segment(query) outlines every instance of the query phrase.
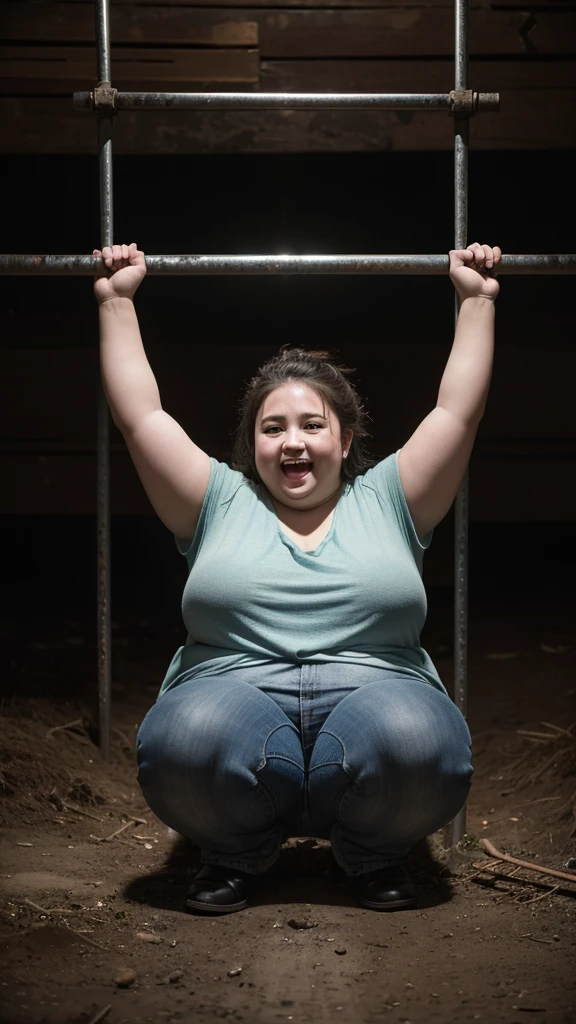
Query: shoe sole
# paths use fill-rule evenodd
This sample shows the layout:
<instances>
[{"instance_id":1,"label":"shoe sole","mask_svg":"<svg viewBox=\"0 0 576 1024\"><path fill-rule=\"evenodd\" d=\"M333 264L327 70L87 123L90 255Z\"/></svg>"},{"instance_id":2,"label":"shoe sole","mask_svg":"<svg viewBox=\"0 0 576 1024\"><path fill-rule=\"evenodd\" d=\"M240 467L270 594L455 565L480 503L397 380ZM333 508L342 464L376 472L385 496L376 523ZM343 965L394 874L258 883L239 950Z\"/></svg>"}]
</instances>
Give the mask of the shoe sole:
<instances>
[{"instance_id":1,"label":"shoe sole","mask_svg":"<svg viewBox=\"0 0 576 1024\"><path fill-rule=\"evenodd\" d=\"M226 905L209 904L202 901L198 901L191 899L186 899L186 908L206 912L210 914L226 914L231 913L245 909L249 903L247 899L237 903Z\"/></svg>"},{"instance_id":2,"label":"shoe sole","mask_svg":"<svg viewBox=\"0 0 576 1024\"><path fill-rule=\"evenodd\" d=\"M377 911L383 911L404 909L413 908L416 904L416 899L414 898L383 902L378 902L370 901L366 899L357 897L359 903L366 908Z\"/></svg>"}]
</instances>

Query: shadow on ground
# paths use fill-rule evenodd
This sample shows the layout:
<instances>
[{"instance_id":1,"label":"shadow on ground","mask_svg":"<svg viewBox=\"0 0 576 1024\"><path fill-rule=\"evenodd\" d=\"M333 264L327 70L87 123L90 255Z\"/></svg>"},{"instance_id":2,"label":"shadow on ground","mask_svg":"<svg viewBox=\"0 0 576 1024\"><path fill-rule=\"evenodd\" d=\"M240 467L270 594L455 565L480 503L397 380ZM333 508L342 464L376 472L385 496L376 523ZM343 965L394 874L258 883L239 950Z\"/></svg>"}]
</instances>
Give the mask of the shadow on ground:
<instances>
[{"instance_id":1,"label":"shadow on ground","mask_svg":"<svg viewBox=\"0 0 576 1024\"><path fill-rule=\"evenodd\" d=\"M334 864L328 843L311 839L300 839L283 848L281 855L274 867L256 880L250 902L252 906L276 904L311 903L329 906L356 906L354 897L345 885L326 876ZM184 838L176 840L164 866L159 871L134 878L125 887L123 894L127 900L154 908L175 911L183 910L187 888L200 866L200 851ZM409 870L417 886L419 908L424 909L448 902L453 895L453 886L444 866L434 857L428 840L416 844L410 855Z\"/></svg>"}]
</instances>

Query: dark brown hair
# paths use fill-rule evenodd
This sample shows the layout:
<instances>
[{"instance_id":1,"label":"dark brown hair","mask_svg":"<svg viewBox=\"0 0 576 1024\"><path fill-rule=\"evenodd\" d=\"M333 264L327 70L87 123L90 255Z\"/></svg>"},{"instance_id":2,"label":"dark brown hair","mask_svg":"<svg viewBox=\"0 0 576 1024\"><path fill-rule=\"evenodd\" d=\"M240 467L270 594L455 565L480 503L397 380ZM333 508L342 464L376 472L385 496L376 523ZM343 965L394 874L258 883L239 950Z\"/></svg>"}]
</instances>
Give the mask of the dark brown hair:
<instances>
[{"instance_id":1,"label":"dark brown hair","mask_svg":"<svg viewBox=\"0 0 576 1024\"><path fill-rule=\"evenodd\" d=\"M347 367L335 364L329 351L309 351L299 348L292 348L286 345L281 348L279 353L261 366L253 379L249 382L240 406L240 421L236 432L231 459L232 468L241 471L249 481L260 482L255 462L255 449L254 434L258 411L269 394L289 381L301 381L311 387L336 414L342 433L351 429L353 436L346 460L342 461L341 475L343 480L352 481L373 465L373 461L362 448L362 440L369 436L365 426L368 416L354 387L347 378L353 371Z\"/></svg>"}]
</instances>

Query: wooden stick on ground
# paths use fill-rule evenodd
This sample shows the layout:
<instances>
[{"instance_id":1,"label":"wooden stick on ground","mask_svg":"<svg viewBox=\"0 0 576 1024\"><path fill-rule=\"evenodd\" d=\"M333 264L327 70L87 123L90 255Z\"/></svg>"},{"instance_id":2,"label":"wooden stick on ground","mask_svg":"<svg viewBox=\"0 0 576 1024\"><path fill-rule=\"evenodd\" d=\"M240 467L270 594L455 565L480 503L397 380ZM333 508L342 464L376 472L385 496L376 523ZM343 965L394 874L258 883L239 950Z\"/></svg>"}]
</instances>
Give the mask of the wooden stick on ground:
<instances>
[{"instance_id":1,"label":"wooden stick on ground","mask_svg":"<svg viewBox=\"0 0 576 1024\"><path fill-rule=\"evenodd\" d=\"M36 910L45 915L58 914L77 914L81 912L80 910L75 910L60 908L46 909L25 897L24 902Z\"/></svg>"},{"instance_id":2,"label":"wooden stick on ground","mask_svg":"<svg viewBox=\"0 0 576 1024\"><path fill-rule=\"evenodd\" d=\"M131 825L140 824L146 825L148 823L143 819L131 817L129 821L125 823L113 833L107 837L101 839L102 842L106 842L110 841L131 826Z\"/></svg>"},{"instance_id":3,"label":"wooden stick on ground","mask_svg":"<svg viewBox=\"0 0 576 1024\"><path fill-rule=\"evenodd\" d=\"M88 944L100 950L106 951L106 947L89 936L72 928L68 925L66 925L67 931L76 936L82 944L83 943Z\"/></svg>"},{"instance_id":4,"label":"wooden stick on ground","mask_svg":"<svg viewBox=\"0 0 576 1024\"><path fill-rule=\"evenodd\" d=\"M104 1007L95 1015L91 1019L87 1024L98 1024L109 1012L112 1008L112 1004L108 1004L108 1005Z\"/></svg>"},{"instance_id":5,"label":"wooden stick on ground","mask_svg":"<svg viewBox=\"0 0 576 1024\"><path fill-rule=\"evenodd\" d=\"M79 718L62 725L56 726L47 731L46 738L51 738L56 732L69 729L76 726L83 726L83 719Z\"/></svg>"},{"instance_id":6,"label":"wooden stick on ground","mask_svg":"<svg viewBox=\"0 0 576 1024\"><path fill-rule=\"evenodd\" d=\"M569 881L576 885L576 874L564 872L538 865L532 862L521 860L498 851L488 839L481 839L480 844L490 856L499 860L506 861L527 869L532 870L545 875L549 875Z\"/></svg>"},{"instance_id":7,"label":"wooden stick on ground","mask_svg":"<svg viewBox=\"0 0 576 1024\"><path fill-rule=\"evenodd\" d=\"M575 727L573 723L567 730L551 723L545 722L541 722L542 725L572 739L576 738L571 730Z\"/></svg>"},{"instance_id":8,"label":"wooden stick on ground","mask_svg":"<svg viewBox=\"0 0 576 1024\"><path fill-rule=\"evenodd\" d=\"M92 813L68 803L65 801L61 801L63 809L88 817L101 823L104 819Z\"/></svg>"}]
</instances>

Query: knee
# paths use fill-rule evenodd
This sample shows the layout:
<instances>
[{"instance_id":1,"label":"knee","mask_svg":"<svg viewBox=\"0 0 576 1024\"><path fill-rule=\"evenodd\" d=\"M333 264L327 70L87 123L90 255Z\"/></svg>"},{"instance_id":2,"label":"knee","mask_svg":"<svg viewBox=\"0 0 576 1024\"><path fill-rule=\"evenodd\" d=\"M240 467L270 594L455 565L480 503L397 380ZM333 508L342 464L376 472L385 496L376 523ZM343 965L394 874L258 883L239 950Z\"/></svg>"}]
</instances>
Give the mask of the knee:
<instances>
[{"instance_id":1,"label":"knee","mask_svg":"<svg viewBox=\"0 0 576 1024\"><path fill-rule=\"evenodd\" d=\"M162 768L175 767L182 763L196 762L200 765L217 755L218 746L222 744L224 736L230 736L229 727L233 724L225 706L220 702L201 698L195 693L180 693L176 690L167 693L150 709L139 730L137 741L137 755L141 772L147 768Z\"/></svg>"},{"instance_id":2,"label":"knee","mask_svg":"<svg viewBox=\"0 0 576 1024\"><path fill-rule=\"evenodd\" d=\"M340 749L340 760L345 770L355 777L368 774L388 775L391 770L439 773L468 783L471 775L470 754L470 736L465 720L450 698L426 684L399 682L391 685L371 684L356 691L338 705L327 723L327 730L333 736L324 738L320 752L323 758L336 758Z\"/></svg>"},{"instance_id":3,"label":"knee","mask_svg":"<svg viewBox=\"0 0 576 1024\"><path fill-rule=\"evenodd\" d=\"M302 753L296 730L273 701L249 684L227 686L226 682L207 680L208 686L192 683L188 692L168 691L148 713L139 731L137 746L140 783L144 784L160 774L183 774L209 789L216 783L234 778L252 784L256 773L270 763L292 761L300 766Z\"/></svg>"}]
</instances>

